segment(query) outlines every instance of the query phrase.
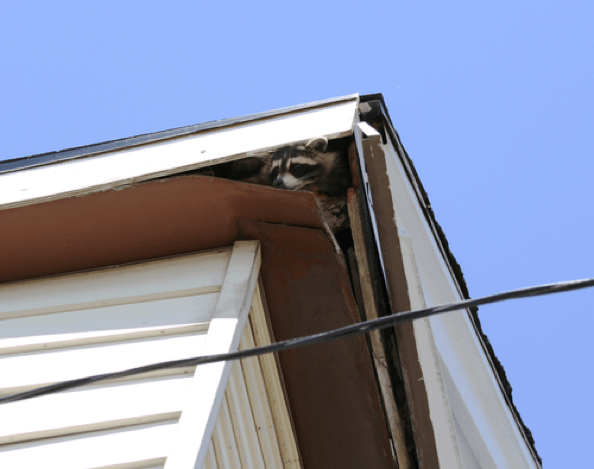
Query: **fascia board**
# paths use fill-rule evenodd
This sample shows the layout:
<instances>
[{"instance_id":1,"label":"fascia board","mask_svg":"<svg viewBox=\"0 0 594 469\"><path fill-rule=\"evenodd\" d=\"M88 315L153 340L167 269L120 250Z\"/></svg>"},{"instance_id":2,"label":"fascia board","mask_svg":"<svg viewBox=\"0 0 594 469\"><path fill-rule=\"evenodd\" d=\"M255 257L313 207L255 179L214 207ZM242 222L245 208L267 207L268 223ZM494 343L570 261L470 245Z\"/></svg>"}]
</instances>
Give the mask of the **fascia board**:
<instances>
[{"instance_id":1,"label":"fascia board","mask_svg":"<svg viewBox=\"0 0 594 469\"><path fill-rule=\"evenodd\" d=\"M115 151L174 138L181 137L209 130L225 128L244 123L297 112L305 110L327 106L359 98L358 94L353 94L304 104L277 109L254 114L218 120L155 132L68 149L33 155L0 161L0 174L8 172L70 160L83 158L108 152Z\"/></svg>"},{"instance_id":2,"label":"fascia board","mask_svg":"<svg viewBox=\"0 0 594 469\"><path fill-rule=\"evenodd\" d=\"M467 295L467 288L460 271L457 273L452 263L453 257L449 254L446 246L447 242L440 229L436 224L427 194L413 164L401 142L398 133L394 127L387 109L381 94L361 96L362 105L372 106L370 108L376 107L375 112L381 113L383 123L388 137L395 150L399 156L400 162L407 177L410 185L416 196L418 205L422 208L423 214L433 234L436 245L439 249L450 271L452 278L456 278L459 290L462 296Z\"/></svg>"},{"instance_id":3,"label":"fascia board","mask_svg":"<svg viewBox=\"0 0 594 469\"><path fill-rule=\"evenodd\" d=\"M232 160L245 154L258 152L323 135L329 138L343 137L352 133L359 100L356 94L338 102L324 103L223 127L204 130L192 134L155 141L143 145L122 148L96 155L0 174L0 209L6 209L104 190L166 176Z\"/></svg>"},{"instance_id":4,"label":"fascia board","mask_svg":"<svg viewBox=\"0 0 594 469\"><path fill-rule=\"evenodd\" d=\"M188 395L193 397L187 400L180 417L175 439L165 465L166 469L178 469L203 466L222 402L225 397L224 393L234 362L226 361L207 364L196 368L193 381ZM237 350L250 311L261 264L260 244L256 241L237 241L234 247L213 317L210 323L207 339L201 351L202 355L212 355L228 353Z\"/></svg>"},{"instance_id":5,"label":"fascia board","mask_svg":"<svg viewBox=\"0 0 594 469\"><path fill-rule=\"evenodd\" d=\"M392 181L387 167L387 158L382 147L380 134L364 121L356 125L354 134L361 166L362 188L366 193L371 221L392 313L411 310L412 297L401 246L395 200L391 190ZM419 356L413 324L405 323L394 328L400 364L403 370L404 385L410 416L411 424L414 429L414 444L419 465L429 467L439 467L439 455L437 445L437 432L431 418L427 383L425 382Z\"/></svg>"},{"instance_id":6,"label":"fascia board","mask_svg":"<svg viewBox=\"0 0 594 469\"><path fill-rule=\"evenodd\" d=\"M514 412L508 402L490 358L485 351L477 332L466 311L462 311L415 321L415 335L423 374L439 372L439 367L446 367L473 421L473 437L482 439L481 446L489 450L488 459L503 464L497 467L540 467L537 457L533 454ZM419 202L417 191L409 179L408 173L392 143L381 146L385 155L389 184L395 211L395 221L400 231L401 245L409 243L409 259L403 259L408 265L406 277L412 309L461 301L462 295L459 284L443 254L442 247ZM441 377L432 385L425 379L432 418L443 414L442 403L445 386ZM448 426L444 419L443 424Z\"/></svg>"}]
</instances>

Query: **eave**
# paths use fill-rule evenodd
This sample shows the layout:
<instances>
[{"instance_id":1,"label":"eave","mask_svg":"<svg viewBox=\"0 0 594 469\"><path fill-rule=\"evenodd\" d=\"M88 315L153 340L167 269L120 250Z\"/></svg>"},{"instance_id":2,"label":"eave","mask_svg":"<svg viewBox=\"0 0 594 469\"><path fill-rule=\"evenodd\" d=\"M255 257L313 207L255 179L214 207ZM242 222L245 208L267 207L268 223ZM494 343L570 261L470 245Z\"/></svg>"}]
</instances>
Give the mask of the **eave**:
<instances>
[{"instance_id":1,"label":"eave","mask_svg":"<svg viewBox=\"0 0 594 469\"><path fill-rule=\"evenodd\" d=\"M325 227L313 194L280 191L186 173L286 144L324 135L335 138L357 135L359 119L367 121L392 141L432 238L460 297L467 298L468 294L462 273L435 218L425 191L391 123L381 95L345 97L249 116L187 127L0 163L0 283L101 267L225 246L245 237L265 239L264 254L273 252L279 241L271 241L281 231L284 245L290 252L298 247L299 233L306 233L328 258L343 290L350 291L342 256L337 256L333 237ZM391 243L376 239L370 230L364 242L372 252L374 245L382 250L399 274L391 277L376 263L375 273L391 296L385 314L410 308L410 288L403 279L404 264L395 224ZM471 320L510 408L532 452L536 455L533 443L513 404L505 375L480 328L476 312L471 312ZM396 333L408 361L404 366L416 385L423 387L422 374L414 371L418 359L412 329L401 328ZM432 422L422 395L409 389L409 400L417 399L420 407L412 412L416 427L430 435ZM420 463L435 462L435 442L417 440ZM343 320L358 321L352 295L347 293ZM270 286L275 280L279 265L262 270ZM283 322L285 307L272 306L271 314ZM364 394L377 387L366 370ZM284 330L280 327L277 339L289 338L288 331L297 335L295 327ZM385 198L387 187L375 182L379 200ZM310 325L316 332L332 325L314 321ZM392 223L393 215L375 213L385 223ZM335 420L333 430L338 436L344 424ZM296 265L287 278L300 277ZM378 441L386 442L379 429ZM381 172L384 168L370 167ZM340 384L348 387L348 380Z\"/></svg>"},{"instance_id":2,"label":"eave","mask_svg":"<svg viewBox=\"0 0 594 469\"><path fill-rule=\"evenodd\" d=\"M117 190L109 190L0 211L0 224L8 229L0 230L0 278L2 282L37 278L158 258L232 245L235 240L258 239L262 247L261 276L275 339L284 340L327 330L358 322L359 318L346 268L322 219L315 196L310 193L284 192L268 187L256 186L218 178L190 175L142 183ZM371 362L364 335L342 341L281 353L279 357L304 467L357 468L369 463L374 467L392 468L392 455Z\"/></svg>"}]
</instances>

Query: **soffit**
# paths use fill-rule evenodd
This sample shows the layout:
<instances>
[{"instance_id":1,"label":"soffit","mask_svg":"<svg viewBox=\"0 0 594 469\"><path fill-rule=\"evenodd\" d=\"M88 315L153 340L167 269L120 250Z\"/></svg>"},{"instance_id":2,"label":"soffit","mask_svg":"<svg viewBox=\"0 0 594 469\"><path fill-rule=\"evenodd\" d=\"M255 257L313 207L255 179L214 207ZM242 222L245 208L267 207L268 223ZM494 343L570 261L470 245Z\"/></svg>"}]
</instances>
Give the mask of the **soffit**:
<instances>
[{"instance_id":1,"label":"soffit","mask_svg":"<svg viewBox=\"0 0 594 469\"><path fill-rule=\"evenodd\" d=\"M169 256L230 245L240 237L238 220L252 220L303 226L321 229L324 225L314 195L310 193L282 191L268 187L245 184L229 180L204 176L181 176L134 185L120 190L112 190L0 211L0 283L4 282L120 264L139 260Z\"/></svg>"}]
</instances>

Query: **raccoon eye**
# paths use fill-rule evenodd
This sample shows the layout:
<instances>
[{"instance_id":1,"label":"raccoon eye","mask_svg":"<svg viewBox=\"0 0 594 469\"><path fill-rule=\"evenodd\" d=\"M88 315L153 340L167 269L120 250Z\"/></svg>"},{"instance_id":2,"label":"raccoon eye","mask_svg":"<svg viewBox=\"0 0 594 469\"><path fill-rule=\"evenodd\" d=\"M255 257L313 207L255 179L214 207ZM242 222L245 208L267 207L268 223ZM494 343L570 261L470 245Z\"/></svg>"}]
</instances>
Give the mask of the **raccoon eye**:
<instances>
[{"instance_id":1,"label":"raccoon eye","mask_svg":"<svg viewBox=\"0 0 594 469\"><path fill-rule=\"evenodd\" d=\"M279 173L279 169L280 168L276 167L271 171L271 176L273 180L277 178Z\"/></svg>"},{"instance_id":2,"label":"raccoon eye","mask_svg":"<svg viewBox=\"0 0 594 469\"><path fill-rule=\"evenodd\" d=\"M296 177L302 177L310 173L315 170L315 166L310 165L306 164L294 163L295 164L291 164L290 169L291 173Z\"/></svg>"}]
</instances>

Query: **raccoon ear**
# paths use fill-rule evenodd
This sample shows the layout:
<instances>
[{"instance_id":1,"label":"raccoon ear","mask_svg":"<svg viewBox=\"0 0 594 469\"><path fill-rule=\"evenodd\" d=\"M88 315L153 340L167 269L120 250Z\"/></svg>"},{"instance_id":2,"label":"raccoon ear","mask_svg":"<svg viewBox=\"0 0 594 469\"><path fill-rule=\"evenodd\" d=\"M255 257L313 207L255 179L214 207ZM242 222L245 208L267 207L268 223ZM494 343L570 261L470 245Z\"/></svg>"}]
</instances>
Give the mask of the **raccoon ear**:
<instances>
[{"instance_id":1,"label":"raccoon ear","mask_svg":"<svg viewBox=\"0 0 594 469\"><path fill-rule=\"evenodd\" d=\"M307 148L320 152L325 152L328 146L328 139L324 137L318 137L316 138L311 140L306 144L306 148Z\"/></svg>"}]
</instances>

